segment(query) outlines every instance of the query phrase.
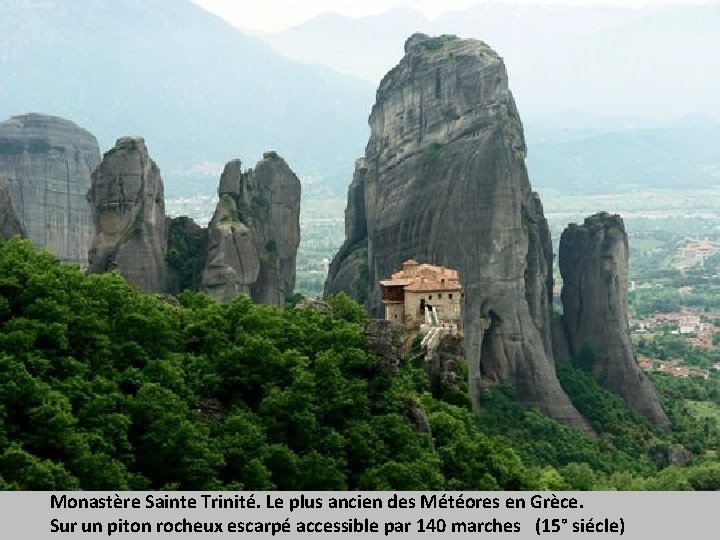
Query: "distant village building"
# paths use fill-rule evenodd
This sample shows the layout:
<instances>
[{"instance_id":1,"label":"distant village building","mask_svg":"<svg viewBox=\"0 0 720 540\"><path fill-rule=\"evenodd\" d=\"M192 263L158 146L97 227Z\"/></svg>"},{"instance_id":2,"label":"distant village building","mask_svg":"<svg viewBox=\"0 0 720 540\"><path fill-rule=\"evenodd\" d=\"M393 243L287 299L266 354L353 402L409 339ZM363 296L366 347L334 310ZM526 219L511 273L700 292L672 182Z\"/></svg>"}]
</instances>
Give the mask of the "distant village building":
<instances>
[{"instance_id":1,"label":"distant village building","mask_svg":"<svg viewBox=\"0 0 720 540\"><path fill-rule=\"evenodd\" d=\"M636 287L637 290L643 290L652 289L653 287L654 286L650 283L646 282L644 283L638 284Z\"/></svg>"},{"instance_id":2,"label":"distant village building","mask_svg":"<svg viewBox=\"0 0 720 540\"><path fill-rule=\"evenodd\" d=\"M638 364L640 368L646 371L651 371L654 369L654 365L653 360L649 358L641 355L638 355L636 359Z\"/></svg>"},{"instance_id":3,"label":"distant village building","mask_svg":"<svg viewBox=\"0 0 720 540\"><path fill-rule=\"evenodd\" d=\"M640 355L636 358L639 367L645 371L656 371L668 375L681 378L695 378L708 380L709 376L709 371L704 369L686 366L678 359L665 361L653 359Z\"/></svg>"},{"instance_id":4,"label":"distant village building","mask_svg":"<svg viewBox=\"0 0 720 540\"><path fill-rule=\"evenodd\" d=\"M696 265L704 265L704 261L718 252L718 243L707 239L701 240L686 239L686 245L677 248L676 253L678 261L673 266L678 269L686 269Z\"/></svg>"},{"instance_id":5,"label":"distant village building","mask_svg":"<svg viewBox=\"0 0 720 540\"><path fill-rule=\"evenodd\" d=\"M628 318L628 323L630 330L634 333L646 333L651 327L651 323L645 320L631 317Z\"/></svg>"},{"instance_id":6,"label":"distant village building","mask_svg":"<svg viewBox=\"0 0 720 540\"><path fill-rule=\"evenodd\" d=\"M628 324L631 331L634 335L645 334L649 332L663 331L682 336L689 345L705 349L713 348L713 337L718 329L710 319L719 317L715 314L710 312L702 316L697 313L691 308L682 308L681 312L657 313L645 319L629 317Z\"/></svg>"},{"instance_id":7,"label":"distant village building","mask_svg":"<svg viewBox=\"0 0 720 540\"><path fill-rule=\"evenodd\" d=\"M406 342L415 338L426 325L457 331L461 328L462 320L461 302L462 290L457 270L426 264L421 264L414 260L404 261L402 270L392 274L390 279L381 280L382 299L385 309L385 318L404 327L406 332Z\"/></svg>"},{"instance_id":8,"label":"distant village building","mask_svg":"<svg viewBox=\"0 0 720 540\"><path fill-rule=\"evenodd\" d=\"M716 249L714 245L709 242L702 242L694 241L696 242L691 242L687 245L677 249L678 256L683 259L689 259L700 262L706 259L715 253Z\"/></svg>"}]
</instances>

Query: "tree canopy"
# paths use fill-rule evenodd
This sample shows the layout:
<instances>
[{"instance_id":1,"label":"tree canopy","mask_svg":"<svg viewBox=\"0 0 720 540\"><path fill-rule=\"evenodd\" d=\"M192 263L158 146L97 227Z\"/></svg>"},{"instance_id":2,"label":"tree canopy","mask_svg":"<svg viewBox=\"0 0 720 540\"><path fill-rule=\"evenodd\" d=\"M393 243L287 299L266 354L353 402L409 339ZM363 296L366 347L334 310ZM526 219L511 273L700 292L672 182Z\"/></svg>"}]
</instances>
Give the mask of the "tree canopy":
<instances>
[{"instance_id":1,"label":"tree canopy","mask_svg":"<svg viewBox=\"0 0 720 540\"><path fill-rule=\"evenodd\" d=\"M471 410L434 399L429 393L427 378L419 366L404 362L396 376L383 372L367 349L360 328L366 317L359 306L343 295L331 300L332 317L310 310L255 305L244 296L224 306L199 293L180 293L178 305L163 302L162 298L137 293L116 273L86 276L76 266L61 264L47 252L36 252L28 242L16 239L0 244L0 486L5 489L413 489L528 488L534 485L526 467L508 445L476 428ZM421 431L404 417L410 400L426 413L433 435Z\"/></svg>"},{"instance_id":2,"label":"tree canopy","mask_svg":"<svg viewBox=\"0 0 720 540\"><path fill-rule=\"evenodd\" d=\"M711 451L718 424L690 422L686 413L694 399L718 399L717 387L676 386L673 380L659 384L677 431L668 440L626 409L622 400L602 389L587 372L569 367L559 369L560 379L576 405L601 435L595 439L560 425L516 402L511 386L482 390L482 413L476 418L467 401L451 391L434 398L419 360L403 359L396 373L387 373L367 349L361 328L367 319L361 307L343 294L330 299L331 316L309 309L256 305L243 296L224 306L199 293L181 292L176 302L136 292L116 273L85 276L77 266L59 263L51 254L34 250L29 242L17 239L0 243L0 489L75 489L98 490L159 489L345 490L624 489L716 489L720 487L718 459L697 459L684 470L655 457L674 444L688 445L696 455ZM427 422L412 421L419 413Z\"/></svg>"}]
</instances>

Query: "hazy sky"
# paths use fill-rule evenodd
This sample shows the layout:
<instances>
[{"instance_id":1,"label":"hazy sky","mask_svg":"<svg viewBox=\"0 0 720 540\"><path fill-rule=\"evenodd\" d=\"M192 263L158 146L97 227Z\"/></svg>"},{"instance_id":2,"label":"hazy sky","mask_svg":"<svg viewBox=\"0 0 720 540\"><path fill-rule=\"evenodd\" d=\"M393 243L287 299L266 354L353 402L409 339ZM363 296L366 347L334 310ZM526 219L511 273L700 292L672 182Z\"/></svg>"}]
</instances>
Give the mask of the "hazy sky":
<instances>
[{"instance_id":1,"label":"hazy sky","mask_svg":"<svg viewBox=\"0 0 720 540\"><path fill-rule=\"evenodd\" d=\"M431 17L448 11L482 3L477 0L419 0L415 1L401 0L191 0L234 24L244 28L262 31L277 31L306 21L324 12L334 12L356 17L360 17L379 13L395 7L409 6L421 10ZM715 4L720 0L551 0L542 2L537 0L493 0L494 2L522 4L554 4L577 5L608 4L630 6L638 6L680 4Z\"/></svg>"}]
</instances>

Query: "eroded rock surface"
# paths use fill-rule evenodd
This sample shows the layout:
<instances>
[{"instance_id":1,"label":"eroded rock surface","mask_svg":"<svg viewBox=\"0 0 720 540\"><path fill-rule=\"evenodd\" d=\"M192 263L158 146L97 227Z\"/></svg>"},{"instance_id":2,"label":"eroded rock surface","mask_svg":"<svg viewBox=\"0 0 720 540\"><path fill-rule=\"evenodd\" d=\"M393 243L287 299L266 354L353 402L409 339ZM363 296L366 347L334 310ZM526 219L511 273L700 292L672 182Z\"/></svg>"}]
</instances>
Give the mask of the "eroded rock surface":
<instances>
[{"instance_id":1,"label":"eroded rock surface","mask_svg":"<svg viewBox=\"0 0 720 540\"><path fill-rule=\"evenodd\" d=\"M628 278L628 241L621 216L601 213L586 218L582 225L570 224L562 234L559 249L559 261L563 284L562 294L563 312L563 323L571 355L576 358L585 343L590 343L596 354L594 365L587 366L606 388L620 395L632 409L645 416L655 425L664 429L669 428L669 422L661 406L657 392L638 365L633 352L627 320Z\"/></svg>"},{"instance_id":2,"label":"eroded rock surface","mask_svg":"<svg viewBox=\"0 0 720 540\"><path fill-rule=\"evenodd\" d=\"M87 195L91 205L96 232L89 256L89 272L94 273L118 270L129 283L137 287L140 291L160 293L166 290L166 219L164 205L164 190L159 168L150 157L143 138L125 137L118 140L113 148L104 155L101 163L92 175L92 185Z\"/></svg>"},{"instance_id":3,"label":"eroded rock surface","mask_svg":"<svg viewBox=\"0 0 720 540\"><path fill-rule=\"evenodd\" d=\"M267 152L254 169L243 172L240 160L233 160L226 165L221 177L218 191L219 201L214 215L209 225L207 255L201 278L201 289L221 302L228 302L240 294L248 295L257 302L284 306L286 298L293 293L295 281L295 264L300 235L299 220L301 183L284 160L274 152Z\"/></svg>"},{"instance_id":4,"label":"eroded rock surface","mask_svg":"<svg viewBox=\"0 0 720 540\"><path fill-rule=\"evenodd\" d=\"M465 347L470 373L469 387L474 404L479 407L479 386L508 380L514 383L522 400L562 422L586 430L591 430L563 391L555 375L551 346L550 316L552 253L548 228L538 196L532 192L524 160L526 151L521 121L510 90L503 60L482 41L447 36L431 37L416 33L406 41L404 58L381 81L369 121L371 133L364 158L357 162L346 209L346 241L331 265L325 293L345 291L358 298L358 292L367 291L366 305L374 316L382 316L378 280L388 276L406 260L411 259L458 269L465 293L464 316Z\"/></svg>"},{"instance_id":5,"label":"eroded rock surface","mask_svg":"<svg viewBox=\"0 0 720 540\"><path fill-rule=\"evenodd\" d=\"M92 134L70 121L57 117L40 114L27 114L13 117L0 123L0 184L7 188L14 212L27 238L38 248L47 249L64 261L76 262L85 267L94 232L91 210L85 197L91 182L91 173L101 160L97 140Z\"/></svg>"},{"instance_id":6,"label":"eroded rock surface","mask_svg":"<svg viewBox=\"0 0 720 540\"><path fill-rule=\"evenodd\" d=\"M313 298L303 298L295 307L295 309L302 310L312 310L325 315L332 315L332 308L327 302Z\"/></svg>"},{"instance_id":7,"label":"eroded rock surface","mask_svg":"<svg viewBox=\"0 0 720 540\"><path fill-rule=\"evenodd\" d=\"M406 397L403 401L404 403L403 416L408 423L412 426L415 431L426 434L432 439L432 432L430 422L427 416L427 413L423 405L415 398Z\"/></svg>"},{"instance_id":8,"label":"eroded rock surface","mask_svg":"<svg viewBox=\"0 0 720 540\"><path fill-rule=\"evenodd\" d=\"M561 314L553 313L551 323L553 356L556 364L560 364L570 362L572 358L569 347Z\"/></svg>"},{"instance_id":9,"label":"eroded rock surface","mask_svg":"<svg viewBox=\"0 0 720 540\"><path fill-rule=\"evenodd\" d=\"M438 344L425 360L425 369L428 374L431 392L437 397L441 397L444 391L448 389L458 390L464 385L465 379L460 366L465 360L464 344L462 336L458 335L447 334L441 337Z\"/></svg>"},{"instance_id":10,"label":"eroded rock surface","mask_svg":"<svg viewBox=\"0 0 720 540\"><path fill-rule=\"evenodd\" d=\"M14 236L23 234L22 228L13 208L9 192L6 186L0 184L0 240L4 240Z\"/></svg>"},{"instance_id":11,"label":"eroded rock surface","mask_svg":"<svg viewBox=\"0 0 720 540\"><path fill-rule=\"evenodd\" d=\"M403 351L403 340L404 330L402 326L393 323L387 320L373 320L368 322L363 330L363 334L366 341L367 349L376 356L379 368L383 371L393 374L397 372Z\"/></svg>"}]
</instances>

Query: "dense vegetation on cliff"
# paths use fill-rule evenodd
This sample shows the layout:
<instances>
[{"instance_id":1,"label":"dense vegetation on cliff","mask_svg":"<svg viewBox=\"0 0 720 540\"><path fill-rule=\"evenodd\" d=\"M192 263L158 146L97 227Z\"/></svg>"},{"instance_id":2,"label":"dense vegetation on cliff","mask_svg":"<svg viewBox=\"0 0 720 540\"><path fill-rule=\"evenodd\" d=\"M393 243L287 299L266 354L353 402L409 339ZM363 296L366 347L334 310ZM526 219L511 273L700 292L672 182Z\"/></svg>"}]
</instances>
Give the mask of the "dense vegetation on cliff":
<instances>
[{"instance_id":1,"label":"dense vegetation on cliff","mask_svg":"<svg viewBox=\"0 0 720 540\"><path fill-rule=\"evenodd\" d=\"M0 483L2 489L119 489L168 488L191 489L411 489L528 488L534 485L528 470L509 446L479 432L469 409L432 399L427 391L427 379L419 368L405 363L394 377L377 369L376 359L365 351L359 322L365 317L360 307L343 297L335 300L334 318L308 310L255 305L243 297L223 306L200 294L180 294L178 306L135 292L115 273L85 277L76 266L60 265L50 254L35 252L27 241L13 240L0 245ZM404 417L408 408L424 411L432 429L433 439Z\"/></svg>"},{"instance_id":2,"label":"dense vegetation on cliff","mask_svg":"<svg viewBox=\"0 0 720 540\"><path fill-rule=\"evenodd\" d=\"M381 370L375 357L367 352L360 328L366 316L358 306L343 295L334 298L332 317L310 310L255 305L243 297L223 306L198 293L182 293L175 303L135 292L115 273L85 277L76 266L59 264L49 253L36 252L27 241L13 240L0 244L0 489L538 489L589 488L710 489L720 487L720 467L711 461L680 469L652 459L652 452L674 441L660 436L582 372L567 367L559 376L575 403L602 435L595 440L518 405L507 388L487 392L479 425L465 401L450 393L445 401L431 397L426 376L419 365L405 360L394 375ZM706 436L692 435L700 446L694 452L710 450L714 427L708 423ZM676 437L685 444L692 428L680 426ZM671 411L673 422L682 419L682 410ZM671 388L683 395L697 389Z\"/></svg>"},{"instance_id":3,"label":"dense vegetation on cliff","mask_svg":"<svg viewBox=\"0 0 720 540\"><path fill-rule=\"evenodd\" d=\"M582 369L568 365L559 365L558 375L564 389L577 407L589 421L597 433L596 437L565 427L534 411L523 407L515 398L512 387L506 385L484 391L478 425L485 434L501 436L518 454L527 467L542 469L551 489L669 490L720 489L720 419L702 409L702 404L720 403L720 378L705 380L682 379L659 374L654 380L672 424L672 433L664 434L654 429L646 420L629 409L620 397L606 390L589 374Z\"/></svg>"}]
</instances>

